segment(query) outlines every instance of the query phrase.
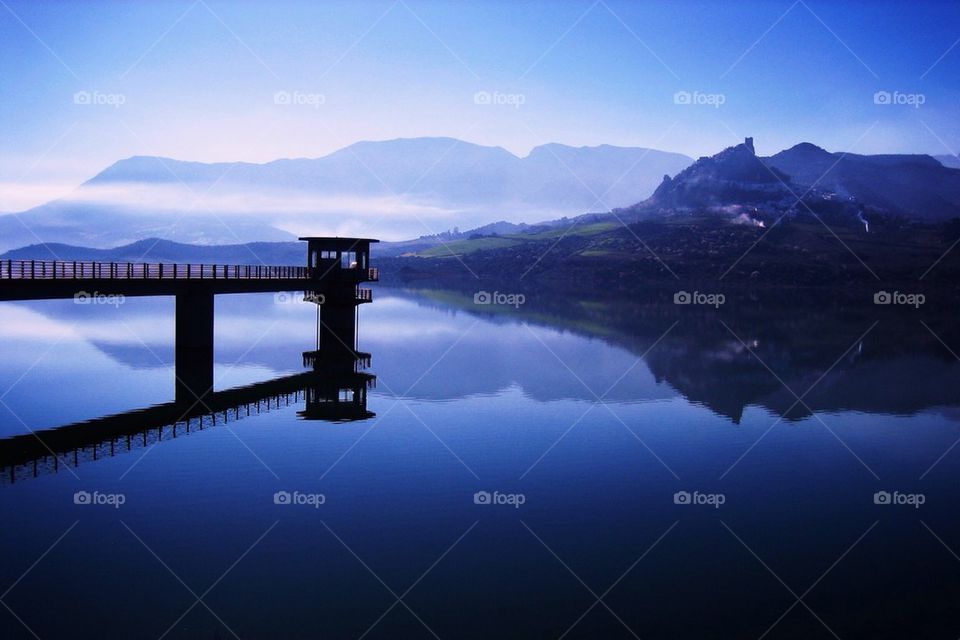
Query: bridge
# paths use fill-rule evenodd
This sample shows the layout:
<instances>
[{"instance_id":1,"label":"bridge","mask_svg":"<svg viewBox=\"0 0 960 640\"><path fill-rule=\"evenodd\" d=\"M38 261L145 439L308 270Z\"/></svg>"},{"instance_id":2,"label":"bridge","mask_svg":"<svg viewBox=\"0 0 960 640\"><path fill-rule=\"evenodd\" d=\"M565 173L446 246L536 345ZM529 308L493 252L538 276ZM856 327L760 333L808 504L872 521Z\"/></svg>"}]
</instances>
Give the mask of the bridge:
<instances>
[{"instance_id":1,"label":"bridge","mask_svg":"<svg viewBox=\"0 0 960 640\"><path fill-rule=\"evenodd\" d=\"M369 265L370 245L379 241L367 238L301 237L307 244L306 266L286 266L14 260L0 261L0 301L59 299L72 299L82 304L100 296L175 296L175 345L176 399L183 402L205 397L213 388L213 361L214 297L221 294L303 291L305 301L317 304L323 328L319 337L329 343L329 349L356 350L356 313L358 305L372 301L372 291L360 287L361 283L377 281L380 273Z\"/></svg>"}]
</instances>

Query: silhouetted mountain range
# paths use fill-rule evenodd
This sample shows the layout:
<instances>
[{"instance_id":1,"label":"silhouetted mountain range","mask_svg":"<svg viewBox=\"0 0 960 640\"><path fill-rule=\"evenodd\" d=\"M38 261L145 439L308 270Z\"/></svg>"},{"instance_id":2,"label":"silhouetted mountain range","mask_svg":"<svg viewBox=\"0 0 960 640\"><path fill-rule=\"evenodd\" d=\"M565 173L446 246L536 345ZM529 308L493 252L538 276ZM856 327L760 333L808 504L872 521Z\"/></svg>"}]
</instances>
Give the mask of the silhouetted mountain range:
<instances>
[{"instance_id":1,"label":"silhouetted mountain range","mask_svg":"<svg viewBox=\"0 0 960 640\"><path fill-rule=\"evenodd\" d=\"M903 215L915 220L938 221L960 216L960 170L946 167L929 155L861 155L845 153L832 153L809 143L803 143L764 159L767 164L789 175L792 181L797 184L835 193L839 196L853 198L865 205Z\"/></svg>"},{"instance_id":2,"label":"silhouetted mountain range","mask_svg":"<svg viewBox=\"0 0 960 640\"><path fill-rule=\"evenodd\" d=\"M713 156L701 158L673 178L666 176L651 198L625 210L626 214L710 212L727 214L737 222L769 223L782 215L807 212L848 217L861 221L872 213L889 216L901 216L912 221L937 222L960 217L960 170L948 168L929 155L862 155L830 152L810 143L802 143L767 158L756 157L752 139L748 137L744 143L728 148Z\"/></svg>"},{"instance_id":3,"label":"silhouetted mountain range","mask_svg":"<svg viewBox=\"0 0 960 640\"><path fill-rule=\"evenodd\" d=\"M666 176L651 198L607 214L589 214L569 220L555 220L515 233L445 239L442 245L416 250L420 260L389 262L386 272L405 282L449 280L459 271L505 283L519 274L542 287L587 290L599 288L642 289L651 278L674 278L749 280L766 284L831 285L882 280L910 281L931 276L927 282L951 283L960 266L950 250L960 233L960 170L947 168L929 156L862 156L830 153L811 144L802 144L768 158L756 156L751 138L697 162L673 177ZM450 268L453 254L467 266L463 269Z\"/></svg>"},{"instance_id":4,"label":"silhouetted mountain range","mask_svg":"<svg viewBox=\"0 0 960 640\"><path fill-rule=\"evenodd\" d=\"M790 199L789 176L774 168L769 167L756 157L752 138L747 138L743 144L730 147L713 156L703 157L674 177L665 176L662 183L648 200L633 206L632 210L652 209L683 210L747 205L758 206Z\"/></svg>"}]
</instances>

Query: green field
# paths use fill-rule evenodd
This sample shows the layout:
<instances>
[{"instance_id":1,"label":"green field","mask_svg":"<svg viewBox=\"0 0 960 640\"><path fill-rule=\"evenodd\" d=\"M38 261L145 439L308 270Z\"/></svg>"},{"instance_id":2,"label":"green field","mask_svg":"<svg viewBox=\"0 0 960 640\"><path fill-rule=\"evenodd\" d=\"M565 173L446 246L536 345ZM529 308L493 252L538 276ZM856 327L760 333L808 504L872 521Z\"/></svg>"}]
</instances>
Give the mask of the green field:
<instances>
[{"instance_id":1,"label":"green field","mask_svg":"<svg viewBox=\"0 0 960 640\"><path fill-rule=\"evenodd\" d=\"M572 236L586 236L598 234L616 228L620 224L616 222L604 222L576 226L572 229L568 226L560 226L536 233L507 234L500 236L487 236L479 238L458 240L444 243L419 252L417 256L442 258L468 254L478 251L484 250L505 248L528 242L540 241Z\"/></svg>"}]
</instances>

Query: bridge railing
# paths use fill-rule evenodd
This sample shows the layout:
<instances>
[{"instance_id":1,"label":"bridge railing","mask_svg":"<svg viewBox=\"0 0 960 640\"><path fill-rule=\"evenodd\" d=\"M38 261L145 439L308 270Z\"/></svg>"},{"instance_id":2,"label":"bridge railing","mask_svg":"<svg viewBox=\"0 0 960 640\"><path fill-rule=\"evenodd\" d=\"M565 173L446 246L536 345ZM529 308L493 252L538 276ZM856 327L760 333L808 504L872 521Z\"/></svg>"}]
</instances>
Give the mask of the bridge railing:
<instances>
[{"instance_id":1,"label":"bridge railing","mask_svg":"<svg viewBox=\"0 0 960 640\"><path fill-rule=\"evenodd\" d=\"M308 280L313 276L309 267L201 264L149 263L74 261L10 260L0 260L0 280L10 280L29 279L33 280L120 279L146 279L161 280L186 279L209 280L242 279L251 280L274 279L297 279Z\"/></svg>"},{"instance_id":2,"label":"bridge railing","mask_svg":"<svg viewBox=\"0 0 960 640\"><path fill-rule=\"evenodd\" d=\"M255 400L241 401L230 407L207 411L197 415L181 416L177 421L167 421L154 425L146 425L134 432L109 437L97 438L88 443L71 447L61 447L55 444L30 461L0 464L0 484L12 484L16 481L49 473L57 473L61 467L77 468L81 462L90 462L134 450L149 448L162 441L181 438L195 430L202 430L238 421L245 418L300 403L306 396L304 388L292 391L271 393Z\"/></svg>"}]
</instances>

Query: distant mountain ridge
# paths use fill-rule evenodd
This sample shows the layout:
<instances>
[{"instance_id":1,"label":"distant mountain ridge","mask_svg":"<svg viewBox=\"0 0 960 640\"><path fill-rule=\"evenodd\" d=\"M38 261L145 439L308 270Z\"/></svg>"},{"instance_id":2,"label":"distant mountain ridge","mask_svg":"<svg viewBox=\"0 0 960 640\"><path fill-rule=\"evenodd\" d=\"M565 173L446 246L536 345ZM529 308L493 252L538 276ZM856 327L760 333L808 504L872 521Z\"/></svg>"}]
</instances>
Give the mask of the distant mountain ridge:
<instances>
[{"instance_id":1,"label":"distant mountain ridge","mask_svg":"<svg viewBox=\"0 0 960 640\"><path fill-rule=\"evenodd\" d=\"M802 143L764 159L768 165L789 175L795 183L833 192L842 197L851 197L864 204L922 221L939 221L960 216L960 170L947 167L932 156L903 154L863 155L848 153L829 152L810 143Z\"/></svg>"},{"instance_id":2,"label":"distant mountain ridge","mask_svg":"<svg viewBox=\"0 0 960 640\"><path fill-rule=\"evenodd\" d=\"M751 221L762 225L764 214L775 218L785 213L813 213L853 217L863 222L865 213L898 216L920 222L940 222L960 217L960 170L946 167L929 155L864 155L829 152L811 143L801 143L769 157L756 156L752 138L746 138L744 143L730 147L713 156L703 157L674 177L666 176L650 198L623 210L628 215L649 215L655 212L671 214L710 211L731 216L736 221Z\"/></svg>"},{"instance_id":3,"label":"distant mountain ridge","mask_svg":"<svg viewBox=\"0 0 960 640\"><path fill-rule=\"evenodd\" d=\"M283 188L298 191L381 197L412 194L433 202L450 202L462 207L496 204L525 205L559 213L578 212L600 205L596 199L606 193L606 199L615 203L655 188L662 167L677 172L693 160L685 155L642 148L605 145L577 148L555 143L535 147L527 156L519 157L502 148L478 145L451 138L436 137L359 142L317 159L280 159L263 164L186 162L142 155L117 162L87 182L86 186L135 182L241 185L257 188Z\"/></svg>"},{"instance_id":4,"label":"distant mountain ridge","mask_svg":"<svg viewBox=\"0 0 960 640\"><path fill-rule=\"evenodd\" d=\"M649 200L648 204L663 208L686 208L757 204L767 201L774 197L781 198L790 192L785 185L791 178L779 170L768 167L756 157L752 138L746 138L744 143L728 148L713 156L703 157L673 178L666 176Z\"/></svg>"},{"instance_id":5,"label":"distant mountain ridge","mask_svg":"<svg viewBox=\"0 0 960 640\"><path fill-rule=\"evenodd\" d=\"M950 252L960 234L960 217L951 199L960 171L947 168L929 156L862 156L831 153L806 142L767 159L756 155L752 139L743 142L701 159L671 178L667 175L651 197L628 207L533 225L521 231L444 239L443 245L421 248L411 245L416 260L381 256L382 273L406 285L422 283L469 287L476 278L495 280L499 287L518 287L521 273L527 286L560 291L595 291L616 289L639 294L657 283L675 286L677 278L714 287L718 281L748 283L752 286L852 286L884 280L914 284L929 275L925 283L956 287L960 258ZM903 199L905 191L899 173L910 174L925 189L926 207L919 209ZM457 269L452 256L463 262L466 268Z\"/></svg>"},{"instance_id":6,"label":"distant mountain ridge","mask_svg":"<svg viewBox=\"0 0 960 640\"><path fill-rule=\"evenodd\" d=\"M57 243L35 244L8 251L0 255L1 260L49 260L119 262L143 262L188 263L289 265L300 266L305 265L305 244L300 242L260 242L226 245L199 245L179 243L155 238L149 238L129 244L106 249L94 248Z\"/></svg>"},{"instance_id":7,"label":"distant mountain ridge","mask_svg":"<svg viewBox=\"0 0 960 640\"><path fill-rule=\"evenodd\" d=\"M685 155L642 148L602 146L576 148L558 144L541 145L522 158L502 148L474 144L451 138L415 138L373 142L359 142L319 158L283 159L265 163L202 163L139 155L114 163L80 186L72 195L14 215L0 216L0 251L41 241L105 248L152 237L197 244L215 244L289 240L304 232L323 235L367 235L398 239L439 232L447 229L477 227L502 219L512 223L581 213L629 204L650 194L664 173L675 173L693 161Z\"/></svg>"}]
</instances>

